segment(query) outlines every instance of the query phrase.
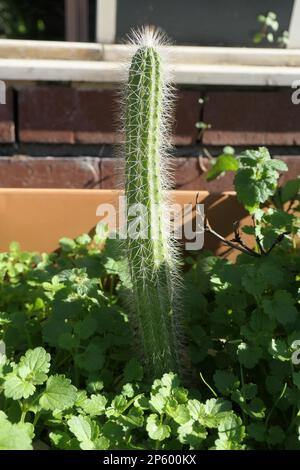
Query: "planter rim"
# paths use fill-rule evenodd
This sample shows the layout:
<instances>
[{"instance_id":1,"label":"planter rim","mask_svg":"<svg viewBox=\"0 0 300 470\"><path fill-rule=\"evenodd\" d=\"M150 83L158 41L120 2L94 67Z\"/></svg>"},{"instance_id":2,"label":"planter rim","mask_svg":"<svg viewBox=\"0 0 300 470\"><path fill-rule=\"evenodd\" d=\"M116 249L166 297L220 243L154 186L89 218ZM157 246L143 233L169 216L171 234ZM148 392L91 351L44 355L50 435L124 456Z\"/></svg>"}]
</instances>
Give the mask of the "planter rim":
<instances>
[{"instance_id":1,"label":"planter rim","mask_svg":"<svg viewBox=\"0 0 300 470\"><path fill-rule=\"evenodd\" d=\"M20 193L27 194L57 194L70 195L75 194L80 195L97 194L102 195L115 194L121 193L124 191L117 189L91 189L69 188L0 188L0 194L16 194ZM204 190L186 190L174 189L169 192L177 195L181 194L183 195L196 194L198 193L202 195L236 195L235 191L212 192Z\"/></svg>"},{"instance_id":2,"label":"planter rim","mask_svg":"<svg viewBox=\"0 0 300 470\"><path fill-rule=\"evenodd\" d=\"M64 237L75 239L83 233L91 233L99 221L111 224L109 229L113 231L119 223L119 204L118 197L122 194L121 190L91 189L27 188L0 188L0 251L7 251L12 241L18 241L23 249L27 251L52 252L58 248L58 241ZM245 222L247 218L247 214L237 200L235 193L231 191L216 193L211 193L207 191L187 190L175 190L170 192L171 201L182 206L189 204L193 209L188 211L188 219L194 213L196 198L199 194L198 202L205 205L205 211L212 226L226 237L233 238L233 221L238 220ZM205 247L225 256L229 256L217 239L212 240L208 233L208 243ZM115 212L110 222L103 220L112 206ZM235 259L235 253L231 259Z\"/></svg>"}]
</instances>

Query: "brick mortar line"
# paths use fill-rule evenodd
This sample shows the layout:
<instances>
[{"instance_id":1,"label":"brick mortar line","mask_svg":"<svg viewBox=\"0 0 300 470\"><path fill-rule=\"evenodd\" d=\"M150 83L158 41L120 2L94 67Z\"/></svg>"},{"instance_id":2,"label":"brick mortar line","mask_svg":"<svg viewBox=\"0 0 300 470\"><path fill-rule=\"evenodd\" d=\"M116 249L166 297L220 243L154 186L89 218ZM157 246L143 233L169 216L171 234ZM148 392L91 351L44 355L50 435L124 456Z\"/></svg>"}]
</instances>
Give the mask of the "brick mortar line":
<instances>
[{"instance_id":1,"label":"brick mortar line","mask_svg":"<svg viewBox=\"0 0 300 470\"><path fill-rule=\"evenodd\" d=\"M36 144L20 145L16 144L4 144L0 145L0 157L11 157L24 156L34 158L45 158L49 157L58 158L85 158L114 159L118 158L118 153L115 146L111 145L90 145L84 146L57 144ZM205 156L205 149L211 154L216 156L222 153L224 146L197 145L193 146L181 146L173 148L170 158L196 158L200 155ZM294 157L300 156L300 146L267 146L272 155L282 155ZM252 148L256 148L260 145L233 146L237 154L246 149Z\"/></svg>"}]
</instances>

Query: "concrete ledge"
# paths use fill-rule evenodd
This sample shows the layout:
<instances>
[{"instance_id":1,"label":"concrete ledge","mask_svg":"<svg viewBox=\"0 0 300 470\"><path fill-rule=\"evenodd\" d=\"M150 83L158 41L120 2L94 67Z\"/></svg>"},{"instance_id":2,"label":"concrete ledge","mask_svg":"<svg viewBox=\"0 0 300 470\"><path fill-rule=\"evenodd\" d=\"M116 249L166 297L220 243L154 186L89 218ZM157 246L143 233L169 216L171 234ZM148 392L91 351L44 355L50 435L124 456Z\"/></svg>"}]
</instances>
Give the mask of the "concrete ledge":
<instances>
[{"instance_id":1,"label":"concrete ledge","mask_svg":"<svg viewBox=\"0 0 300 470\"><path fill-rule=\"evenodd\" d=\"M285 49L255 48L223 47L180 46L170 46L165 48L168 61L173 64L216 65L249 65L272 66L284 66L289 67L300 66L300 49L291 50ZM116 44L111 45L103 44L103 61L123 61L127 59L132 52L132 46Z\"/></svg>"},{"instance_id":2,"label":"concrete ledge","mask_svg":"<svg viewBox=\"0 0 300 470\"><path fill-rule=\"evenodd\" d=\"M102 60L104 48L102 44L88 43L83 43L52 41L17 40L4 39L0 39L0 58L30 59L77 60Z\"/></svg>"},{"instance_id":3,"label":"concrete ledge","mask_svg":"<svg viewBox=\"0 0 300 470\"><path fill-rule=\"evenodd\" d=\"M119 83L124 75L124 68L121 62L89 61L55 60L7 59L0 59L0 79L15 81L55 81L109 83ZM205 65L180 63L171 65L171 69L175 83L182 85L237 85L260 86L279 86L290 87L295 80L300 79L300 67L259 66L217 65Z\"/></svg>"},{"instance_id":4,"label":"concrete ledge","mask_svg":"<svg viewBox=\"0 0 300 470\"><path fill-rule=\"evenodd\" d=\"M300 79L300 67L251 66L235 65L216 65L176 64L172 68L174 74L175 82L179 84L202 85L223 85L273 86L290 87L295 80Z\"/></svg>"},{"instance_id":5,"label":"concrete ledge","mask_svg":"<svg viewBox=\"0 0 300 470\"><path fill-rule=\"evenodd\" d=\"M0 59L0 79L5 80L22 81L26 80L33 81L66 81L85 82L118 83L122 76L121 64L115 62L89 61L57 60L15 59Z\"/></svg>"},{"instance_id":6,"label":"concrete ledge","mask_svg":"<svg viewBox=\"0 0 300 470\"><path fill-rule=\"evenodd\" d=\"M133 50L131 46L123 45L110 45L78 43L0 40L0 79L15 81L45 81L109 83L118 83L123 78L124 62L129 57ZM238 85L261 86L279 86L290 87L293 81L300 78L300 50L283 50L273 49L169 46L168 55L175 82L181 85Z\"/></svg>"},{"instance_id":7,"label":"concrete ledge","mask_svg":"<svg viewBox=\"0 0 300 470\"><path fill-rule=\"evenodd\" d=\"M133 47L129 45L117 44L107 44L47 41L21 40L0 39L0 58L31 59L58 60L90 60L88 61L101 60L111 62L119 62L127 59L132 53ZM171 63L202 64L252 65L273 66L300 66L300 50L261 48L219 47L177 46L172 45L166 48L168 59Z\"/></svg>"}]
</instances>

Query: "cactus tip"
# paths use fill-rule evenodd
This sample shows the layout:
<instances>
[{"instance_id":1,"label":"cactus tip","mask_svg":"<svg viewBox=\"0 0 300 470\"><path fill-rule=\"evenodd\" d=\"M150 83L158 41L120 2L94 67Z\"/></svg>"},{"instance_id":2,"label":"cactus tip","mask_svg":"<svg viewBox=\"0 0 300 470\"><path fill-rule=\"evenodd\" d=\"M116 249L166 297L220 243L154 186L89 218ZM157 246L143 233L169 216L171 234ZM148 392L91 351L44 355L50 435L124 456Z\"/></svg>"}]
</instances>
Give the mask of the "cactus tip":
<instances>
[{"instance_id":1,"label":"cactus tip","mask_svg":"<svg viewBox=\"0 0 300 470\"><path fill-rule=\"evenodd\" d=\"M154 47L154 48L162 46L167 46L169 42L167 37L163 31L156 27L149 25L131 31L129 38L129 42L133 45L140 47Z\"/></svg>"}]
</instances>

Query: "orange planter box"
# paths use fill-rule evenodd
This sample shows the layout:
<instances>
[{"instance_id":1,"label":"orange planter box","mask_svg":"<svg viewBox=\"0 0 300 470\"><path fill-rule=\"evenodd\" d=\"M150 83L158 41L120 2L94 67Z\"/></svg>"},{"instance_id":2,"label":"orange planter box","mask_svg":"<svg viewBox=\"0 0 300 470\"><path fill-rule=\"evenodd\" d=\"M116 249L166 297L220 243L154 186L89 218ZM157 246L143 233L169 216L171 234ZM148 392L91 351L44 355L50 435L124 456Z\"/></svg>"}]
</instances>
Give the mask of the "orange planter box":
<instances>
[{"instance_id":1,"label":"orange planter box","mask_svg":"<svg viewBox=\"0 0 300 470\"><path fill-rule=\"evenodd\" d=\"M108 203L118 207L118 198L122 192L115 190L53 189L0 189L0 251L7 251L10 243L16 241L20 242L22 250L51 252L58 248L58 240L63 237L74 238L82 234L91 232L101 218L95 214L99 204ZM239 219L242 225L251 223L247 215L237 200L234 192L227 192L219 194L211 194L205 191L200 192L194 191L172 191L172 201L181 204L195 204L197 195L199 203L204 204L204 209L211 226L218 232L228 239L233 238L233 223ZM234 259L237 253L230 250L210 234L205 234L204 248Z\"/></svg>"}]
</instances>

